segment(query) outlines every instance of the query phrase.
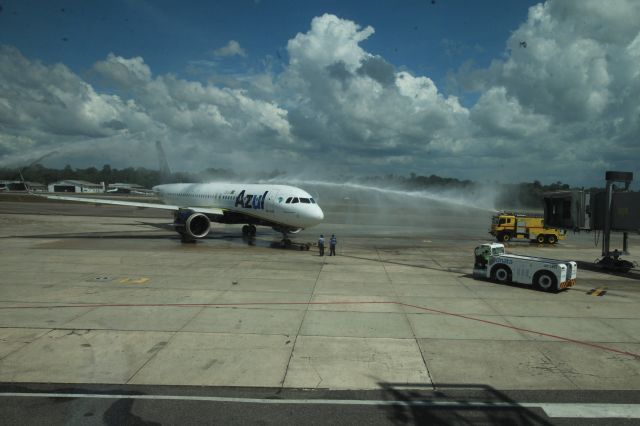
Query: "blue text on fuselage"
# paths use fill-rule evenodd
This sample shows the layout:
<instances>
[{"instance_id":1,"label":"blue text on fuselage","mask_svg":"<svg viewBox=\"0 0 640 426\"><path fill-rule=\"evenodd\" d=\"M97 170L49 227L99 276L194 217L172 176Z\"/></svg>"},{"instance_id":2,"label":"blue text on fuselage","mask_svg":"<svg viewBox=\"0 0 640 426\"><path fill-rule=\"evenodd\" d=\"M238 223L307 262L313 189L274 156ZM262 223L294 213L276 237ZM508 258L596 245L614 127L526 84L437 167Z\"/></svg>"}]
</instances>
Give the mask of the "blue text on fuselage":
<instances>
[{"instance_id":1,"label":"blue text on fuselage","mask_svg":"<svg viewBox=\"0 0 640 426\"><path fill-rule=\"evenodd\" d=\"M507 264L509 265L513 263L513 260L505 258L499 257L497 258L491 258L489 262L490 265L492 265L495 263L500 263Z\"/></svg>"},{"instance_id":2,"label":"blue text on fuselage","mask_svg":"<svg viewBox=\"0 0 640 426\"><path fill-rule=\"evenodd\" d=\"M264 194L260 195L246 194L246 190L242 190L237 196L235 202L235 207L241 206L240 207L256 209L264 209L264 205L268 191L265 191Z\"/></svg>"}]
</instances>

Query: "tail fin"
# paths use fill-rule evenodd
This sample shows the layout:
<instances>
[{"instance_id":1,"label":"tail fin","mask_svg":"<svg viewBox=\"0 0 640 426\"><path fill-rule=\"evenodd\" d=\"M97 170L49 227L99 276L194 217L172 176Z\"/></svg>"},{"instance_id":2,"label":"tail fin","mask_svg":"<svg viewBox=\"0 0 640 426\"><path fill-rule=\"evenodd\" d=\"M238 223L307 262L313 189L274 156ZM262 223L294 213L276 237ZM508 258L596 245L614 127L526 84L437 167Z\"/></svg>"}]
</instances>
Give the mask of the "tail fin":
<instances>
[{"instance_id":1,"label":"tail fin","mask_svg":"<svg viewBox=\"0 0 640 426\"><path fill-rule=\"evenodd\" d=\"M54 150L36 159L31 162L26 166L20 169L19 170L18 175L19 173L20 180L23 186L25 191L32 193L31 189L28 184L25 180L23 176L23 172L41 161L46 158L50 156L54 155L58 153L58 151Z\"/></svg>"},{"instance_id":2,"label":"tail fin","mask_svg":"<svg viewBox=\"0 0 640 426\"><path fill-rule=\"evenodd\" d=\"M158 139L156 142L156 147L158 155L159 167L161 183L166 183L170 179L171 173L167 159L161 143Z\"/></svg>"},{"instance_id":3,"label":"tail fin","mask_svg":"<svg viewBox=\"0 0 640 426\"><path fill-rule=\"evenodd\" d=\"M24 168L20 170L19 171L19 175L21 184L23 188L22 189L29 193L31 193L30 188L28 184L25 180L23 176L22 172L24 169Z\"/></svg>"}]
</instances>

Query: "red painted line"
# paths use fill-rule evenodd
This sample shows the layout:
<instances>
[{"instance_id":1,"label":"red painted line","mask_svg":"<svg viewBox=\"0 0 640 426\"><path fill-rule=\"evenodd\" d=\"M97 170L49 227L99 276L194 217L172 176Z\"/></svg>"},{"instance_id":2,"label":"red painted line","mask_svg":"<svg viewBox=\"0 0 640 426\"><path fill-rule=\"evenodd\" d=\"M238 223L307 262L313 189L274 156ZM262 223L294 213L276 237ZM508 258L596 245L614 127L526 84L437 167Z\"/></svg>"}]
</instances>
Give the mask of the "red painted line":
<instances>
[{"instance_id":1,"label":"red painted line","mask_svg":"<svg viewBox=\"0 0 640 426\"><path fill-rule=\"evenodd\" d=\"M435 309L400 302L390 301L337 301L333 302L254 302L185 304L179 303L159 304L82 304L60 305L51 305L47 306L39 305L7 306L0 306L0 310L5 309L43 309L66 308L89 308L112 307L178 307L191 308L214 307L250 306L263 305L336 305L359 304L393 304L465 319L502 327L527 333L534 334L602 350L632 357L636 359L640 359L640 354L624 351L598 344L564 337L548 333L531 330L487 320Z\"/></svg>"},{"instance_id":2,"label":"red painted line","mask_svg":"<svg viewBox=\"0 0 640 426\"><path fill-rule=\"evenodd\" d=\"M549 337L560 340L583 345L608 351L629 356L640 359L640 354L637 354L620 350L597 344L564 337L548 333L535 331L522 328L510 325L499 323L493 321L481 319L434 309L397 302L393 302L405 306L451 316L453 316L475 321L498 326L528 333Z\"/></svg>"}]
</instances>

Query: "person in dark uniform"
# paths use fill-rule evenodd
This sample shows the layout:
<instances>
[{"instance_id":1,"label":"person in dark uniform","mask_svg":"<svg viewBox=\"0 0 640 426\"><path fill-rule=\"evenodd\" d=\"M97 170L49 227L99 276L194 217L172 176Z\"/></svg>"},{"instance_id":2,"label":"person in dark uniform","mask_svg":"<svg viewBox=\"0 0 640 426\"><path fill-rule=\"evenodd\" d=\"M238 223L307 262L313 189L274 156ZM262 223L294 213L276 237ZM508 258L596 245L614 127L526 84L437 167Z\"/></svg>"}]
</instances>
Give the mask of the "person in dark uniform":
<instances>
[{"instance_id":1,"label":"person in dark uniform","mask_svg":"<svg viewBox=\"0 0 640 426\"><path fill-rule=\"evenodd\" d=\"M321 234L318 240L319 255L322 256L324 256L324 243L325 243L323 235Z\"/></svg>"},{"instance_id":2,"label":"person in dark uniform","mask_svg":"<svg viewBox=\"0 0 640 426\"><path fill-rule=\"evenodd\" d=\"M329 256L334 256L336 255L335 251L336 243L337 245L337 240L334 233L331 237L330 240L330 252Z\"/></svg>"}]
</instances>

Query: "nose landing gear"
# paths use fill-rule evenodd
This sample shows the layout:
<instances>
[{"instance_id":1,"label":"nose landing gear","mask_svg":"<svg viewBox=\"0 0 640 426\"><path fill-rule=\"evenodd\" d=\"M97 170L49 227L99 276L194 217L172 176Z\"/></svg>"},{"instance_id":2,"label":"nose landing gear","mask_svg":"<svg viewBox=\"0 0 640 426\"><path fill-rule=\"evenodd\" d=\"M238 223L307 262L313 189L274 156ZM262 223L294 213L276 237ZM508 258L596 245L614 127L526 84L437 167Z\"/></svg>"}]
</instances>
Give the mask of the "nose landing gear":
<instances>
[{"instance_id":1,"label":"nose landing gear","mask_svg":"<svg viewBox=\"0 0 640 426\"><path fill-rule=\"evenodd\" d=\"M283 237L280 243L280 247L282 248L289 249L293 247L297 247L302 251L308 251L312 245L308 243L295 243L288 237L288 233L283 231L283 233L282 231Z\"/></svg>"}]
</instances>

